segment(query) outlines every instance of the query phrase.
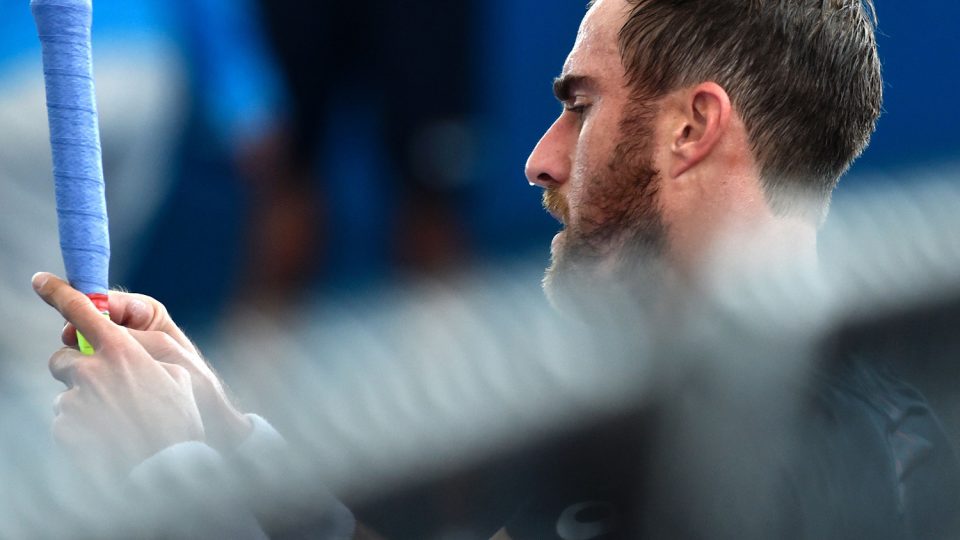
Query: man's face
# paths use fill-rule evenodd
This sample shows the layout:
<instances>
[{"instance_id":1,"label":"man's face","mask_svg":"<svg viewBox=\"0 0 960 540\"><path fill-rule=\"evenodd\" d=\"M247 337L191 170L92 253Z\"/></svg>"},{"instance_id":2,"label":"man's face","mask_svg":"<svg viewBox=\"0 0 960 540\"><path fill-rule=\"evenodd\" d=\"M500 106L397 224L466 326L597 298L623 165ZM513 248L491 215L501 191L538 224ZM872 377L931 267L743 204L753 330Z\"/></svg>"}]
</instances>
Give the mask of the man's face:
<instances>
[{"instance_id":1,"label":"man's face","mask_svg":"<svg viewBox=\"0 0 960 540\"><path fill-rule=\"evenodd\" d=\"M625 280L647 257L660 255L666 235L658 204L659 176L653 164L652 124L656 112L654 106L631 101L618 48L618 33L629 9L623 0L601 0L587 13L555 89L565 109L535 148L527 162L526 175L530 181L544 188L544 207L564 223L564 230L555 237L551 247L552 261L545 279L546 292L553 298L559 293L603 280Z\"/></svg>"}]
</instances>

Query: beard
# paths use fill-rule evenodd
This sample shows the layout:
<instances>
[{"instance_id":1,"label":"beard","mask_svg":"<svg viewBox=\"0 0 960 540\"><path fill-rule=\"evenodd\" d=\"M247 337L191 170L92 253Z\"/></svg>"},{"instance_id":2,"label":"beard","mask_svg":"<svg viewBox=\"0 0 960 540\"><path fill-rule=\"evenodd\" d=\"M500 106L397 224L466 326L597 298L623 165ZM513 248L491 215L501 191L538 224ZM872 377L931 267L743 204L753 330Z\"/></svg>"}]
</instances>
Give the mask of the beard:
<instances>
[{"instance_id":1,"label":"beard","mask_svg":"<svg viewBox=\"0 0 960 540\"><path fill-rule=\"evenodd\" d=\"M553 215L560 216L567 225L551 246L551 262L544 279L544 289L552 304L561 311L567 311L568 304L581 304L583 300L597 299L597 292L606 291L616 294L625 287L633 291L661 258L666 242L666 231L658 201L661 179L652 162L652 120L655 112L650 105L638 101L628 106L619 125L619 140L611 158L605 166L585 179L576 222L571 222L569 203L556 189L549 189L544 193L543 204Z\"/></svg>"}]
</instances>

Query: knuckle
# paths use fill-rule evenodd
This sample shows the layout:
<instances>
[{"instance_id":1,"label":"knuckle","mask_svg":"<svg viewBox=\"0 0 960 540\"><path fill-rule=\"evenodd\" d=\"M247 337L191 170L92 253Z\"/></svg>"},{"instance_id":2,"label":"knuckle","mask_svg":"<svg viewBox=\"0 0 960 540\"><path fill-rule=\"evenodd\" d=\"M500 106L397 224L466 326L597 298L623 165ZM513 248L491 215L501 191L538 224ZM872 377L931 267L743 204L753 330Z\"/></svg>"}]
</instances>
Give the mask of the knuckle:
<instances>
[{"instance_id":1,"label":"knuckle","mask_svg":"<svg viewBox=\"0 0 960 540\"><path fill-rule=\"evenodd\" d=\"M172 354L179 351L179 345L174 338L167 334L162 332L157 332L159 343L159 349L166 354Z\"/></svg>"},{"instance_id":2,"label":"knuckle","mask_svg":"<svg viewBox=\"0 0 960 540\"><path fill-rule=\"evenodd\" d=\"M95 380L99 371L98 364L91 359L86 359L83 361L74 363L71 368L73 380L79 382L89 382Z\"/></svg>"},{"instance_id":3,"label":"knuckle","mask_svg":"<svg viewBox=\"0 0 960 540\"><path fill-rule=\"evenodd\" d=\"M57 371L64 359L65 353L66 355L65 349L60 349L51 355L48 361L48 367L51 372Z\"/></svg>"},{"instance_id":4,"label":"knuckle","mask_svg":"<svg viewBox=\"0 0 960 540\"><path fill-rule=\"evenodd\" d=\"M64 415L69 416L73 416L78 410L78 404L75 391L67 391L59 394L55 399L54 405L56 414L60 416Z\"/></svg>"},{"instance_id":5,"label":"knuckle","mask_svg":"<svg viewBox=\"0 0 960 540\"><path fill-rule=\"evenodd\" d=\"M173 375L179 378L189 378L189 373L184 367L177 365L170 365L169 369Z\"/></svg>"},{"instance_id":6,"label":"knuckle","mask_svg":"<svg viewBox=\"0 0 960 540\"><path fill-rule=\"evenodd\" d=\"M98 351L106 355L114 355L123 351L127 344L126 334L119 332L105 332L100 335Z\"/></svg>"},{"instance_id":7,"label":"knuckle","mask_svg":"<svg viewBox=\"0 0 960 540\"><path fill-rule=\"evenodd\" d=\"M79 352L71 348L62 348L53 354L48 361L48 368L51 373L56 376L68 370L75 361L79 353Z\"/></svg>"},{"instance_id":8,"label":"knuckle","mask_svg":"<svg viewBox=\"0 0 960 540\"><path fill-rule=\"evenodd\" d=\"M130 295L135 299L141 302L150 309L151 313L150 322L150 327L163 322L168 318L168 312L165 306L161 302L150 296L141 294Z\"/></svg>"},{"instance_id":9,"label":"knuckle","mask_svg":"<svg viewBox=\"0 0 960 540\"><path fill-rule=\"evenodd\" d=\"M172 377L176 382L181 383L190 382L191 379L189 371L183 367L178 365L167 365L166 368Z\"/></svg>"}]
</instances>

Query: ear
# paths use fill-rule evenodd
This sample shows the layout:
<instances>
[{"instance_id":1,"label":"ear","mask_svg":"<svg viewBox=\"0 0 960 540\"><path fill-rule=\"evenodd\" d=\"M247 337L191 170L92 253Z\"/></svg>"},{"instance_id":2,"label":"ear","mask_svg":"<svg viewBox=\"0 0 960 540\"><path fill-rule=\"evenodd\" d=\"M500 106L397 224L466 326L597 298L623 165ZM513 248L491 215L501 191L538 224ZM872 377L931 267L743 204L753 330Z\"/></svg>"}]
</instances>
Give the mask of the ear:
<instances>
[{"instance_id":1,"label":"ear","mask_svg":"<svg viewBox=\"0 0 960 540\"><path fill-rule=\"evenodd\" d=\"M715 149L728 128L732 109L730 99L726 91L716 83L707 82L681 91L679 104L680 112L676 128L672 133L671 153L674 158L671 172L673 176L678 176L705 160Z\"/></svg>"}]
</instances>

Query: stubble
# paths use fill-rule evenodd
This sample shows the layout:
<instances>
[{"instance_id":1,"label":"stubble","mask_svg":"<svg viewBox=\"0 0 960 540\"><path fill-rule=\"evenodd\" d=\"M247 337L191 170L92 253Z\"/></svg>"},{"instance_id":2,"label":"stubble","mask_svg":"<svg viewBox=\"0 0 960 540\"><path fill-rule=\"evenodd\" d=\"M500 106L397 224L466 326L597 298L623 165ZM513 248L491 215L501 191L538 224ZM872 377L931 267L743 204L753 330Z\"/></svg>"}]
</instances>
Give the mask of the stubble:
<instances>
[{"instance_id":1,"label":"stubble","mask_svg":"<svg viewBox=\"0 0 960 540\"><path fill-rule=\"evenodd\" d=\"M543 196L544 207L552 214L562 219L566 225L564 231L556 238L551 250L551 264L545 273L544 288L552 303L563 311L570 300L595 296L594 291L609 286L631 286L633 281L645 274L643 270L661 257L666 245L666 231L658 201L661 178L652 161L652 123L655 111L647 102L635 101L626 108L619 124L619 140L607 165L586 179L577 211L578 221L571 223L569 203L556 189L548 189Z\"/></svg>"}]
</instances>

